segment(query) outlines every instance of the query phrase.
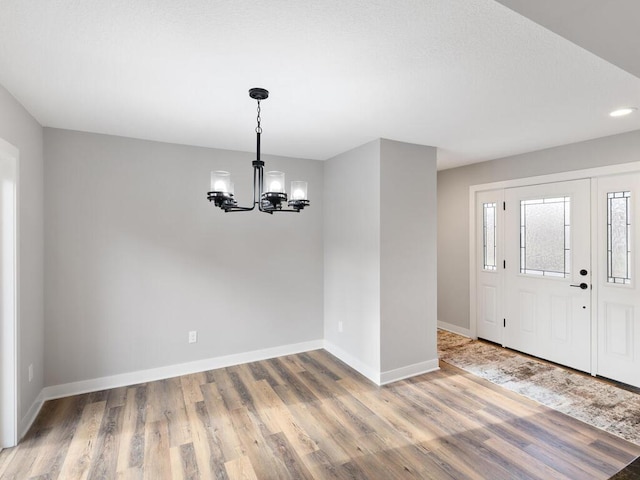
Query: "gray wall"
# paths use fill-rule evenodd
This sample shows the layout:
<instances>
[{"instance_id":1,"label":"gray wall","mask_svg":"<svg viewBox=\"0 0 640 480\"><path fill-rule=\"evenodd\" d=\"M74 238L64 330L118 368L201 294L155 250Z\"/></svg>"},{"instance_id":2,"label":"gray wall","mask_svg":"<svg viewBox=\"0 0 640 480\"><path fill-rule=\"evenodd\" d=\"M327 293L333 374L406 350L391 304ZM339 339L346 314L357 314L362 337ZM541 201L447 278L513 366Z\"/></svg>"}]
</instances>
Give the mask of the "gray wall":
<instances>
[{"instance_id":1,"label":"gray wall","mask_svg":"<svg viewBox=\"0 0 640 480\"><path fill-rule=\"evenodd\" d=\"M607 165L640 161L640 131L632 132L573 144L438 172L438 320L464 328L469 328L469 186L493 182L582 169Z\"/></svg>"},{"instance_id":2,"label":"gray wall","mask_svg":"<svg viewBox=\"0 0 640 480\"><path fill-rule=\"evenodd\" d=\"M380 245L381 351L381 371L386 372L437 359L436 335L437 311L436 229L437 225L436 190L436 148L391 141L382 139L381 144Z\"/></svg>"},{"instance_id":3,"label":"gray wall","mask_svg":"<svg viewBox=\"0 0 640 480\"><path fill-rule=\"evenodd\" d=\"M35 400L43 386L43 200L43 129L38 123L7 90L0 86L0 137L20 150L18 165L19 187L18 207L19 237L18 360L18 420L21 421ZM28 382L28 368L29 364L34 364L34 377L32 382Z\"/></svg>"},{"instance_id":4,"label":"gray wall","mask_svg":"<svg viewBox=\"0 0 640 480\"><path fill-rule=\"evenodd\" d=\"M324 332L325 340L349 354L359 365L368 371L368 376L375 376L380 370L380 139L344 153L325 162L325 220L324 224L325 260L324 280L325 284L325 319ZM343 332L338 331L338 322L343 324Z\"/></svg>"},{"instance_id":5,"label":"gray wall","mask_svg":"<svg viewBox=\"0 0 640 480\"><path fill-rule=\"evenodd\" d=\"M288 180L307 179L312 207L298 214L269 215L256 212L224 213L206 201L210 170L230 170L234 178L237 199L249 201L254 154L183 146L46 128L44 134L46 158L45 227L46 385L53 385L319 339L323 337L323 162L264 156L268 169L285 170ZM187 344L187 331L198 330L198 344Z\"/></svg>"},{"instance_id":6,"label":"gray wall","mask_svg":"<svg viewBox=\"0 0 640 480\"><path fill-rule=\"evenodd\" d=\"M386 372L393 377L395 371L405 368L420 368L421 364L437 359L436 342L436 148L379 139L325 161L325 338L331 350L374 381L387 381ZM337 327L341 321L343 332Z\"/></svg>"}]
</instances>

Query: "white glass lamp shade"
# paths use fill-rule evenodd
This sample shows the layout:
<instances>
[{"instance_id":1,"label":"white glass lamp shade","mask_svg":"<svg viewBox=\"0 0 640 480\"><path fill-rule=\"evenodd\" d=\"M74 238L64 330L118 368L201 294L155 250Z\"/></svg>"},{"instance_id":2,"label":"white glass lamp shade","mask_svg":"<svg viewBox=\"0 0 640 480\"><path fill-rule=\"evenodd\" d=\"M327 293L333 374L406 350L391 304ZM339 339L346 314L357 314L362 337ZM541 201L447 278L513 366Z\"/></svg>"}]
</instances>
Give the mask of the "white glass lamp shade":
<instances>
[{"instance_id":1,"label":"white glass lamp shade","mask_svg":"<svg viewBox=\"0 0 640 480\"><path fill-rule=\"evenodd\" d=\"M232 195L233 192L230 173L225 171L211 171L211 192L231 193Z\"/></svg>"},{"instance_id":2,"label":"white glass lamp shade","mask_svg":"<svg viewBox=\"0 0 640 480\"><path fill-rule=\"evenodd\" d=\"M290 199L295 201L296 200L308 200L307 193L308 185L306 181L291 181L291 192Z\"/></svg>"},{"instance_id":3,"label":"white glass lamp shade","mask_svg":"<svg viewBox=\"0 0 640 480\"><path fill-rule=\"evenodd\" d=\"M265 185L264 187L265 193L285 193L285 176L284 172L276 171L270 171L265 173Z\"/></svg>"}]
</instances>

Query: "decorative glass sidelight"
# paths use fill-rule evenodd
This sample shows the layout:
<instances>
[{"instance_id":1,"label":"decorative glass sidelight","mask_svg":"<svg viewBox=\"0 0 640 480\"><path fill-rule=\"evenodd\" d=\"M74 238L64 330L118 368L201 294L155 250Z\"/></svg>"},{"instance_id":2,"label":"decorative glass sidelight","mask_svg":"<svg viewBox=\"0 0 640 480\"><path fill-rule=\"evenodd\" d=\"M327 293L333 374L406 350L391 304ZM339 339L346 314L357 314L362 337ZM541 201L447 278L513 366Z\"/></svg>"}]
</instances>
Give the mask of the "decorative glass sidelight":
<instances>
[{"instance_id":1,"label":"decorative glass sidelight","mask_svg":"<svg viewBox=\"0 0 640 480\"><path fill-rule=\"evenodd\" d=\"M492 271L496 270L496 218L496 203L483 203L483 269Z\"/></svg>"},{"instance_id":2,"label":"decorative glass sidelight","mask_svg":"<svg viewBox=\"0 0 640 480\"><path fill-rule=\"evenodd\" d=\"M607 282L617 284L631 284L631 214L630 209L631 191L622 191L620 192L611 192L607 193Z\"/></svg>"},{"instance_id":3,"label":"decorative glass sidelight","mask_svg":"<svg viewBox=\"0 0 640 480\"><path fill-rule=\"evenodd\" d=\"M557 197L521 201L520 272L524 274L557 277L567 277L570 273L570 197Z\"/></svg>"}]
</instances>

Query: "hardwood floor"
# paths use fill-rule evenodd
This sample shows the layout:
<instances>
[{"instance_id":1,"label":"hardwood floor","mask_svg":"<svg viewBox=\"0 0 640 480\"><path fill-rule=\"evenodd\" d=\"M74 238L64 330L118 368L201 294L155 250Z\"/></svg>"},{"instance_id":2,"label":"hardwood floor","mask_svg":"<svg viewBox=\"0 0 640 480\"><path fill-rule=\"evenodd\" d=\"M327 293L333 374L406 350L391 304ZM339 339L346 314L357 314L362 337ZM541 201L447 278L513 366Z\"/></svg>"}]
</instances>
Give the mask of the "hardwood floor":
<instances>
[{"instance_id":1,"label":"hardwood floor","mask_svg":"<svg viewBox=\"0 0 640 480\"><path fill-rule=\"evenodd\" d=\"M47 402L27 436L18 447L0 452L0 479L304 479L308 478L367 479L510 479L519 478L556 479L608 479L640 454L640 448L443 363L442 370L378 388L323 350L164 380L72 397Z\"/></svg>"}]
</instances>

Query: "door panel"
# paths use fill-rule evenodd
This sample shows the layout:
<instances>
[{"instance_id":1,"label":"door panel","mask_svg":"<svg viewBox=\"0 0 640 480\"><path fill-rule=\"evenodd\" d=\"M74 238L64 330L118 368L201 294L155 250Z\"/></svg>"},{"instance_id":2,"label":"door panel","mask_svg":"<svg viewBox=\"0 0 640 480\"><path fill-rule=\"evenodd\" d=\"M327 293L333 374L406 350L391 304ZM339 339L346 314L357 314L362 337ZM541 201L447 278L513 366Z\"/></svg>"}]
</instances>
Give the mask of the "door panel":
<instances>
[{"instance_id":1,"label":"door panel","mask_svg":"<svg viewBox=\"0 0 640 480\"><path fill-rule=\"evenodd\" d=\"M591 333L590 314L591 310L590 251L590 182L589 179L505 189L506 210L504 219L505 227L505 313L504 344L508 347L584 371L591 371ZM580 270L587 270L583 276Z\"/></svg>"},{"instance_id":2,"label":"door panel","mask_svg":"<svg viewBox=\"0 0 640 480\"><path fill-rule=\"evenodd\" d=\"M477 265L475 266L477 283L476 294L476 321L478 337L502 344L503 316L503 297L502 261L504 257L502 244L503 226L503 189L494 191L478 192L476 199L476 217L477 221L476 230L476 251Z\"/></svg>"},{"instance_id":3,"label":"door panel","mask_svg":"<svg viewBox=\"0 0 640 480\"><path fill-rule=\"evenodd\" d=\"M571 335L571 328L572 306L570 300L565 296L551 295L551 339L554 341L566 343L569 339Z\"/></svg>"},{"instance_id":4,"label":"door panel","mask_svg":"<svg viewBox=\"0 0 640 480\"><path fill-rule=\"evenodd\" d=\"M638 229L640 222L640 174L635 173L601 178L597 179L597 252L598 274L597 361L597 374L639 387L640 387L640 289L637 282L640 271L640 235Z\"/></svg>"}]
</instances>

